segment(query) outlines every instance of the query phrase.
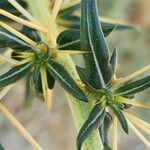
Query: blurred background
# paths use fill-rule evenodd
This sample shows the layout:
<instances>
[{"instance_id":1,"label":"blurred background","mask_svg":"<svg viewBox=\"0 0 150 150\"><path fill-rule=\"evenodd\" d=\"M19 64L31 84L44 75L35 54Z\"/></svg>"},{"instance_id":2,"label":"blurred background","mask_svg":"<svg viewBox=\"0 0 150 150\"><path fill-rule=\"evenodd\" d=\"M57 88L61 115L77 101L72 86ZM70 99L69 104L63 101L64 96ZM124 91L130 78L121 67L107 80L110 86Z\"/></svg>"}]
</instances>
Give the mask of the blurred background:
<instances>
[{"instance_id":1,"label":"blurred background","mask_svg":"<svg viewBox=\"0 0 150 150\"><path fill-rule=\"evenodd\" d=\"M40 144L44 150L76 150L76 146L75 144L77 133L74 124L70 109L67 102L63 91L57 83L54 90L53 99L53 106L51 112L47 112L45 105L42 101L35 99L33 103L30 107L25 107L24 104L24 81L20 81L13 87L3 99L3 103L7 107L35 138ZM124 20L128 22L132 23L138 26L140 30L136 31L129 30L118 32L113 32L107 39L112 50L117 46L119 53L119 57L118 76L125 76L141 68L150 63L150 18L149 14L150 10L150 0L98 0L101 16L110 17L115 19ZM7 119L4 115L0 113L0 142L4 146L6 150L30 150L33 148L26 141L22 136ZM131 132L129 136L122 132L122 129L120 129L119 144L119 150L134 150L132 149L141 150L147 150L146 146ZM150 111L146 111L143 109L131 109L132 114L135 114L144 120L150 122L150 116L149 118ZM136 95L136 99L145 101L150 102L149 94L150 90L147 90L141 94Z\"/></svg>"}]
</instances>

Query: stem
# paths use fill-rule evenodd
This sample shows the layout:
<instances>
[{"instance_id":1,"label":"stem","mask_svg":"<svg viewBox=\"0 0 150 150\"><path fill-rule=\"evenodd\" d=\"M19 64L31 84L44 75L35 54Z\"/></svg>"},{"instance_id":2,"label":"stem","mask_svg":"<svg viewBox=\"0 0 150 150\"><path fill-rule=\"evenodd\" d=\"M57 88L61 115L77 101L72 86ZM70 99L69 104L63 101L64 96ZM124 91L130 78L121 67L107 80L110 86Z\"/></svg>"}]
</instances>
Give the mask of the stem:
<instances>
[{"instance_id":1,"label":"stem","mask_svg":"<svg viewBox=\"0 0 150 150\"><path fill-rule=\"evenodd\" d=\"M87 118L92 109L92 104L80 102L78 100L66 93L67 98L72 112L76 127L78 131L80 131L79 130ZM50 14L49 9L44 0L37 1L33 0L28 0L28 3L34 17L38 19L42 23L46 26L49 22ZM82 150L101 150L103 149L103 145L100 138L98 130L96 130L87 140L83 146ZM71 59L67 54L67 56L59 54L58 53L58 57L56 61L57 61L63 65L74 79L75 80L79 80L79 78L75 69L75 66ZM55 27L52 28L51 32L56 39L57 32L56 26L56 24ZM94 98L90 98L91 101L94 101ZM55 43L50 43L51 45L55 45ZM55 30L52 29L55 28Z\"/></svg>"}]
</instances>

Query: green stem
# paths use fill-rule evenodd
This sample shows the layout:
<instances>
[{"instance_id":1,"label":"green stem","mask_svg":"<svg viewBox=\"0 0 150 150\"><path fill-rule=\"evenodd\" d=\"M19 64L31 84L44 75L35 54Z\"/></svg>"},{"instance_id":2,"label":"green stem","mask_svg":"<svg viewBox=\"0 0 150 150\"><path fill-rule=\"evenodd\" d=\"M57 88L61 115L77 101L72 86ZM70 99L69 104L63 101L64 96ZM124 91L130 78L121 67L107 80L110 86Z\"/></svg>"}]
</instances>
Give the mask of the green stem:
<instances>
[{"instance_id":1,"label":"green stem","mask_svg":"<svg viewBox=\"0 0 150 150\"><path fill-rule=\"evenodd\" d=\"M86 103L80 102L70 95L66 93L67 98L72 112L76 127L78 131L79 131L81 127L87 118L92 108L92 104L88 104ZM28 3L34 17L39 21L45 25L48 25L50 16L50 9L49 9L47 4L47 0L36 0L38 1L32 0L28 0ZM97 130L89 137L83 146L82 150L101 150L103 149L103 145L100 138L98 130ZM75 80L79 80L79 78L76 72L74 64L70 57L67 55L59 55L57 59L57 61L63 65L72 76ZM52 28L55 28L55 30L51 30L51 35L52 33L55 37L57 34L57 25L56 25ZM52 45L55 45L55 43L52 43ZM92 102L92 98L90 98L91 100ZM94 102L94 99L93 100Z\"/></svg>"}]
</instances>

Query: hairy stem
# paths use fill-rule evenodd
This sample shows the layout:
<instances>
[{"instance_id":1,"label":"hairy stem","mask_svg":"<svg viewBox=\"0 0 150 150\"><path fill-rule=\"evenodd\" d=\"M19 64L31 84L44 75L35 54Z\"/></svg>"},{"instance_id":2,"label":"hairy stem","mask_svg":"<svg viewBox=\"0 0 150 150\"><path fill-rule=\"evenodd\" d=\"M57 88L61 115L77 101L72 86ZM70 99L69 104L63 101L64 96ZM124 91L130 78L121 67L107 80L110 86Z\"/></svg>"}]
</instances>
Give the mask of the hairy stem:
<instances>
[{"instance_id":1,"label":"hairy stem","mask_svg":"<svg viewBox=\"0 0 150 150\"><path fill-rule=\"evenodd\" d=\"M79 130L87 118L92 108L92 105L87 103L79 102L73 97L66 93L67 98L72 112L76 127L78 131L80 131ZM46 0L38 1L32 0L28 0L28 3L32 12L32 13L36 19L45 25L47 25L49 24L50 14L49 9L47 4L46 6ZM100 138L98 130L97 130L89 137L83 146L83 149L81 150L101 150L103 149L103 145ZM58 54L58 56L57 61L63 65L75 80L79 80L79 78L76 72L74 63L73 63L71 59L68 55ZM56 39L57 31L57 27L55 23L53 24L55 24L49 34L53 34L54 38L55 39ZM55 41L54 43L50 43L50 45L55 45ZM92 101L92 98L91 99Z\"/></svg>"}]
</instances>

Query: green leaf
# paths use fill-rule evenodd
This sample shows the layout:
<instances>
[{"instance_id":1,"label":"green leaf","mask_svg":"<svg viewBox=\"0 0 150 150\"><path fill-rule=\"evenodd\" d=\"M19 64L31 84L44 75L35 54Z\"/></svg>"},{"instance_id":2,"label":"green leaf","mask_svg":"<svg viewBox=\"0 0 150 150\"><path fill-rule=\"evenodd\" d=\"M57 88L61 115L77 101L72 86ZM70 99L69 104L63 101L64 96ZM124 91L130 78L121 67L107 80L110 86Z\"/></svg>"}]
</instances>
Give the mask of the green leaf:
<instances>
[{"instance_id":1,"label":"green leaf","mask_svg":"<svg viewBox=\"0 0 150 150\"><path fill-rule=\"evenodd\" d=\"M32 74L32 76L31 78L34 88L38 91L36 92L43 93L42 83L41 79L40 68L41 64L39 63L40 64L36 64ZM48 70L46 71L48 84L49 89L53 89L55 83L55 79L53 77L49 72Z\"/></svg>"},{"instance_id":2,"label":"green leaf","mask_svg":"<svg viewBox=\"0 0 150 150\"><path fill-rule=\"evenodd\" d=\"M36 30L30 28L25 26L23 26L23 27L20 31L20 32L31 39L36 42L40 42L41 40L40 36L39 35L36 31Z\"/></svg>"},{"instance_id":3,"label":"green leaf","mask_svg":"<svg viewBox=\"0 0 150 150\"><path fill-rule=\"evenodd\" d=\"M59 18L55 21L57 21L57 25L58 23L61 27L62 26L66 28L75 29L79 30L80 28L80 17L73 15L69 15L71 16L68 16L64 18Z\"/></svg>"},{"instance_id":4,"label":"green leaf","mask_svg":"<svg viewBox=\"0 0 150 150\"><path fill-rule=\"evenodd\" d=\"M8 85L16 82L26 75L30 69L32 64L31 63L28 63L14 67L7 72L0 76L0 88L2 88Z\"/></svg>"},{"instance_id":5,"label":"green leaf","mask_svg":"<svg viewBox=\"0 0 150 150\"><path fill-rule=\"evenodd\" d=\"M45 72L47 73L47 77L48 85L49 89L53 89L53 88L55 84L55 80L51 74L50 75L49 71Z\"/></svg>"},{"instance_id":6,"label":"green leaf","mask_svg":"<svg viewBox=\"0 0 150 150\"><path fill-rule=\"evenodd\" d=\"M32 72L31 81L32 81L33 85L36 89L38 89L38 91L41 91L42 88L42 84L40 84L41 80L40 78L42 77L40 76L40 66L42 65L40 63L36 63L33 72ZM41 87L40 89L39 87ZM41 86L38 86L41 85ZM37 87L38 87L38 88Z\"/></svg>"},{"instance_id":7,"label":"green leaf","mask_svg":"<svg viewBox=\"0 0 150 150\"><path fill-rule=\"evenodd\" d=\"M93 108L89 115L87 119L80 130L77 138L77 146L78 150L80 150L82 145L87 138L88 138L93 131L99 128L102 123L105 116L105 106L101 104L96 104Z\"/></svg>"},{"instance_id":8,"label":"green leaf","mask_svg":"<svg viewBox=\"0 0 150 150\"><path fill-rule=\"evenodd\" d=\"M115 106L112 106L110 105L111 108L117 117L124 131L128 134L129 133L128 128L128 124L126 119L124 115L120 109Z\"/></svg>"},{"instance_id":9,"label":"green leaf","mask_svg":"<svg viewBox=\"0 0 150 150\"><path fill-rule=\"evenodd\" d=\"M101 21L100 21L102 29L103 32L105 37L106 37L111 33L114 31L118 31L131 30L137 30L137 27L134 26L129 24L118 23L117 21L115 22L110 21L106 21L102 18L101 17ZM80 17L73 15L69 15L71 16L68 16L64 18L58 18L57 21L58 24L64 27L74 29L78 29L79 31L80 27Z\"/></svg>"},{"instance_id":10,"label":"green leaf","mask_svg":"<svg viewBox=\"0 0 150 150\"><path fill-rule=\"evenodd\" d=\"M32 103L34 99L33 89L31 85L31 77L32 75L30 71L27 75L26 80L25 89L25 93L24 102L26 106L31 106Z\"/></svg>"},{"instance_id":11,"label":"green leaf","mask_svg":"<svg viewBox=\"0 0 150 150\"><path fill-rule=\"evenodd\" d=\"M111 17L108 21L108 18L106 22L105 18L104 16L101 20L101 24L103 28L108 29L110 29L114 27L115 31L120 31L127 30L131 29L129 30L136 30L136 27L130 24L121 23L117 23L120 22L116 20L115 22L113 21L111 21Z\"/></svg>"},{"instance_id":12,"label":"green leaf","mask_svg":"<svg viewBox=\"0 0 150 150\"><path fill-rule=\"evenodd\" d=\"M11 33L4 29L0 29L0 48L10 47L11 48L18 51L19 49L19 51L30 50L32 49L32 46L31 46L25 42L21 39L20 39ZM24 26L19 32L23 34L31 39L36 42L40 42L41 40L40 36L39 36L35 30L29 28Z\"/></svg>"},{"instance_id":13,"label":"green leaf","mask_svg":"<svg viewBox=\"0 0 150 150\"><path fill-rule=\"evenodd\" d=\"M142 78L135 81L134 81L127 83L126 83L117 89L116 89L115 93L118 95L129 95L138 93L143 91L149 88L150 88L150 75L147 76Z\"/></svg>"},{"instance_id":14,"label":"green leaf","mask_svg":"<svg viewBox=\"0 0 150 150\"><path fill-rule=\"evenodd\" d=\"M65 50L81 50L80 41L80 31L78 30L67 30L65 31L64 31L58 35L57 40L57 44L59 49L62 50L60 49Z\"/></svg>"},{"instance_id":15,"label":"green leaf","mask_svg":"<svg viewBox=\"0 0 150 150\"><path fill-rule=\"evenodd\" d=\"M102 141L104 146L104 150L111 150L111 147L110 149L109 144L108 133L111 126L112 120L112 115L108 112L107 111L103 122L99 128L99 130L101 138Z\"/></svg>"},{"instance_id":16,"label":"green leaf","mask_svg":"<svg viewBox=\"0 0 150 150\"><path fill-rule=\"evenodd\" d=\"M88 82L88 75L86 73L84 68L77 66L76 67L77 72L80 76L81 81L92 88L90 84Z\"/></svg>"},{"instance_id":17,"label":"green leaf","mask_svg":"<svg viewBox=\"0 0 150 150\"><path fill-rule=\"evenodd\" d=\"M33 84L35 89L37 93L43 93L42 83L41 78L41 76L40 73L37 79L36 84L35 83ZM32 78L32 80L33 80L33 79ZM35 82L35 81L34 80L34 82Z\"/></svg>"},{"instance_id":18,"label":"green leaf","mask_svg":"<svg viewBox=\"0 0 150 150\"><path fill-rule=\"evenodd\" d=\"M105 38L106 37L115 30L116 30L119 25L114 23L115 24L105 23L101 21L100 23L101 23L102 30L104 34Z\"/></svg>"},{"instance_id":19,"label":"green leaf","mask_svg":"<svg viewBox=\"0 0 150 150\"><path fill-rule=\"evenodd\" d=\"M16 37L12 34L5 30L1 29L0 30L0 48L11 47L9 48L16 49L31 49L31 46L20 39Z\"/></svg>"},{"instance_id":20,"label":"green leaf","mask_svg":"<svg viewBox=\"0 0 150 150\"><path fill-rule=\"evenodd\" d=\"M75 40L80 41L80 30L78 29L70 29L66 30L60 33L57 38L57 44L61 46L61 45L65 45L66 43L70 43L75 41L77 41ZM103 28L102 26L103 33L104 31L104 35L105 37L107 36L113 31L116 26L117 25L113 25L112 27L107 26ZM80 42L79 43L78 50L81 49ZM73 19L74 22L75 20L75 18L71 18Z\"/></svg>"},{"instance_id":21,"label":"green leaf","mask_svg":"<svg viewBox=\"0 0 150 150\"><path fill-rule=\"evenodd\" d=\"M116 72L118 60L118 55L116 47L112 54L110 61L111 69L112 67L113 74Z\"/></svg>"},{"instance_id":22,"label":"green leaf","mask_svg":"<svg viewBox=\"0 0 150 150\"><path fill-rule=\"evenodd\" d=\"M97 1L95 0L82 0L81 3L81 30L80 34L81 40L81 46L82 50L84 50L91 51L93 55L92 56L86 55L83 56L85 64L86 73L89 75L88 79L89 84L95 89L100 89L103 87L105 87L105 82L106 84L111 81L112 75L112 71L109 62L109 50L106 43L99 20L99 17L97 7Z\"/></svg>"},{"instance_id":23,"label":"green leaf","mask_svg":"<svg viewBox=\"0 0 150 150\"><path fill-rule=\"evenodd\" d=\"M51 75L52 75L54 79L58 81L63 88L70 94L74 96L76 98L82 101L87 102L87 98L83 91L80 89L76 83L69 74L64 67L56 62L53 61L49 61L47 64L47 69Z\"/></svg>"},{"instance_id":24,"label":"green leaf","mask_svg":"<svg viewBox=\"0 0 150 150\"><path fill-rule=\"evenodd\" d=\"M80 30L72 29L68 29L70 30L66 30L60 33L57 38L57 44L59 49L62 50L60 49L65 50L81 50L80 37ZM106 37L109 33L110 33L111 29L107 29L109 28L105 29L103 30L105 31L103 31Z\"/></svg>"},{"instance_id":25,"label":"green leaf","mask_svg":"<svg viewBox=\"0 0 150 150\"><path fill-rule=\"evenodd\" d=\"M5 150L3 146L0 144L0 150Z\"/></svg>"},{"instance_id":26,"label":"green leaf","mask_svg":"<svg viewBox=\"0 0 150 150\"><path fill-rule=\"evenodd\" d=\"M80 3L76 4L72 6L59 11L58 16L59 17L64 19L64 18L69 16L76 11L80 9Z\"/></svg>"}]
</instances>

